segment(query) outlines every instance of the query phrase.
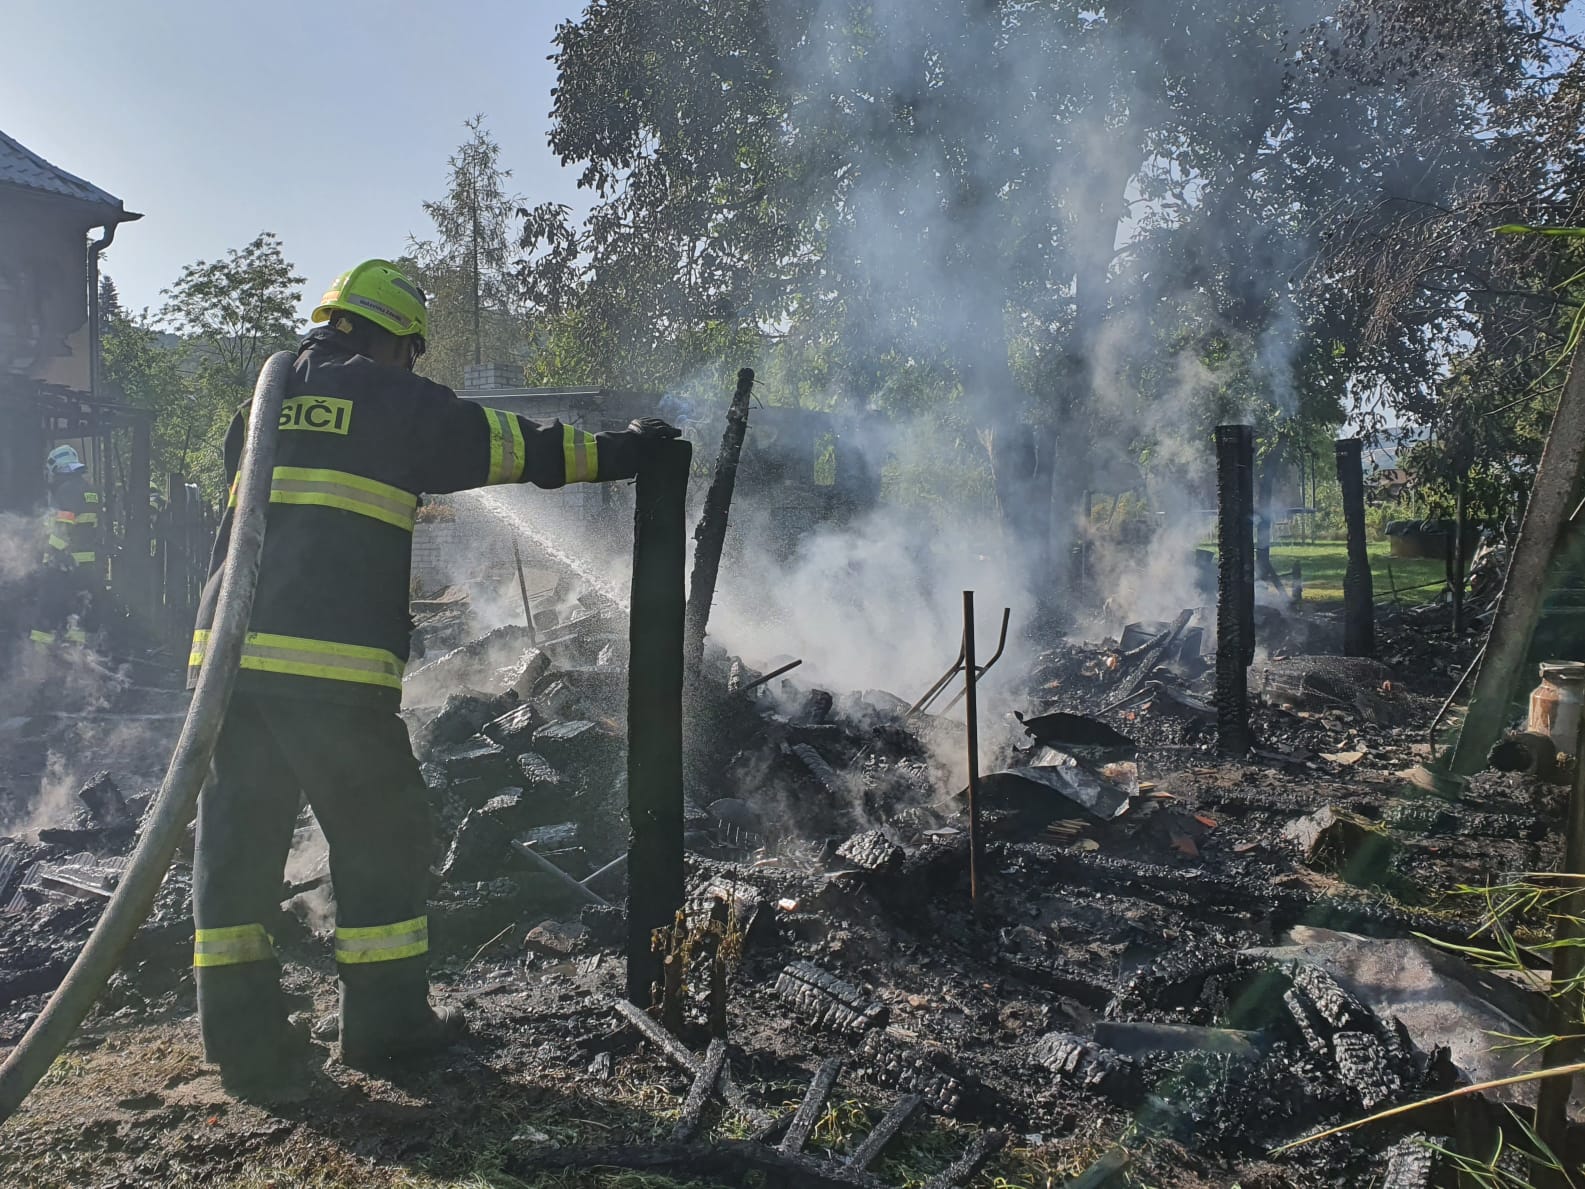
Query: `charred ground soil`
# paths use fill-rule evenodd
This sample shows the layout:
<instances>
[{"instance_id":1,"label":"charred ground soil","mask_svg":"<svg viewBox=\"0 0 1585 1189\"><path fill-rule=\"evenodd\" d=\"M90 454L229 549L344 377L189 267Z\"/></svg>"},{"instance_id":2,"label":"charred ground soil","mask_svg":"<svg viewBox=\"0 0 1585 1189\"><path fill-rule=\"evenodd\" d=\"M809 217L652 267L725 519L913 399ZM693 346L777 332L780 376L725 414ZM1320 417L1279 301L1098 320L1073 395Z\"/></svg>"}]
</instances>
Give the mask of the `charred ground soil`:
<instances>
[{"instance_id":1,"label":"charred ground soil","mask_svg":"<svg viewBox=\"0 0 1585 1189\"><path fill-rule=\"evenodd\" d=\"M1251 672L1258 750L1237 763L1215 757L1204 663L1184 632L1147 624L1116 640L1033 647L1018 682L987 702L982 900L972 905L960 774L961 722L878 691L826 693L715 656L691 703L704 740L689 755L689 912L661 943L670 961L656 1016L687 1050L668 1054L622 1011L622 761L625 677L618 619L595 611L532 645L511 628L439 653L409 674L410 725L435 805L437 829L431 923L436 994L469 1006L472 1034L440 1063L397 1082L357 1074L335 1061L328 876L306 811L275 932L299 1020L315 1035L315 1076L296 1100L260 1106L231 1101L200 1056L190 971L186 868L180 864L89 1025L0 1135L6 1183L37 1185L928 1184L1244 1186L1452 1184L1422 1142L1484 1143L1501 1118L1485 1101L1273 1155L1272 1149L1322 1127L1479 1078L1491 1062L1490 1018L1539 1028L1539 999L1437 947L1479 937L1488 901L1473 889L1558 865L1562 789L1526 775L1489 773L1458 787L1428 788L1429 726L1474 649L1429 608L1382 624L1381 663L1329 656L1336 627L1323 616L1295 619ZM19 832L0 849L0 1044L14 1043L60 978L103 903L157 776L157 763L117 754L108 779L87 782L74 820ZM39 780L55 754L94 754L80 721L34 719L11 729L7 771ZM177 713L181 695L143 690L106 713Z\"/></svg>"}]
</instances>

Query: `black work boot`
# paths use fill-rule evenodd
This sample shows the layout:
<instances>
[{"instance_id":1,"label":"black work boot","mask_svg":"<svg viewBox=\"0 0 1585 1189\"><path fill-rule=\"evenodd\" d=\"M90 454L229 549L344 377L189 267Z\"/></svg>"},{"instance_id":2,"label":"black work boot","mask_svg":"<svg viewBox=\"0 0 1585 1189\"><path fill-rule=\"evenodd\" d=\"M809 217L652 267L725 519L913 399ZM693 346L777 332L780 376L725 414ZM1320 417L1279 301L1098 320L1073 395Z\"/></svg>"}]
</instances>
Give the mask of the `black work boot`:
<instances>
[{"instance_id":1,"label":"black work boot","mask_svg":"<svg viewBox=\"0 0 1585 1189\"><path fill-rule=\"evenodd\" d=\"M398 1065L419 1062L440 1052L466 1035L466 1022L463 1012L457 1007L432 1007L428 1000L427 967L423 957L395 961L339 966L341 999L340 1038L343 1065L377 1073Z\"/></svg>"},{"instance_id":2,"label":"black work boot","mask_svg":"<svg viewBox=\"0 0 1585 1189\"><path fill-rule=\"evenodd\" d=\"M195 968L200 1024L206 1060L220 1066L222 1085L231 1096L245 1099L266 1100L292 1095L306 1083L308 1040L304 1031L290 1027L280 989L278 966L273 962L250 962L245 964Z\"/></svg>"}]
</instances>

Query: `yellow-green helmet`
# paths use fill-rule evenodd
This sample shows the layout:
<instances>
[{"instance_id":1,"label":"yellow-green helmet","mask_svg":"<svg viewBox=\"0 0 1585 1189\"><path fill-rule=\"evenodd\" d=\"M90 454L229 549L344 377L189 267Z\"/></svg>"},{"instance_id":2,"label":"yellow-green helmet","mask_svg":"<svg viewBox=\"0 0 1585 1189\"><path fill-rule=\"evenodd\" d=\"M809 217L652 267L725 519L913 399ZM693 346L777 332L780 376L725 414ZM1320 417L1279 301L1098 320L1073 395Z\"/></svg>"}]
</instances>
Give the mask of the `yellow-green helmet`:
<instances>
[{"instance_id":1,"label":"yellow-green helmet","mask_svg":"<svg viewBox=\"0 0 1585 1189\"><path fill-rule=\"evenodd\" d=\"M329 322L333 310L345 310L359 315L397 336L418 335L422 340L427 328L425 297L421 289L387 260L371 259L363 262L336 278L311 315L313 323Z\"/></svg>"}]
</instances>

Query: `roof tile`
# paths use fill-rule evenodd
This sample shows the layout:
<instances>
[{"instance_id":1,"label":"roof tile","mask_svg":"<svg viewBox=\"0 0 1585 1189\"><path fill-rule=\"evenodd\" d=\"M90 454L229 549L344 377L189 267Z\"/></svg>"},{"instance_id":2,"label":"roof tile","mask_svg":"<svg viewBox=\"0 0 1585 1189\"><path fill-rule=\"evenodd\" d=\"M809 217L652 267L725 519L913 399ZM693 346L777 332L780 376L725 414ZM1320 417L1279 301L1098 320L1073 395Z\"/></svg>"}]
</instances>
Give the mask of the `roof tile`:
<instances>
[{"instance_id":1,"label":"roof tile","mask_svg":"<svg viewBox=\"0 0 1585 1189\"><path fill-rule=\"evenodd\" d=\"M9 185L70 198L89 203L121 209L122 202L102 189L46 161L4 133L0 131L0 185Z\"/></svg>"}]
</instances>

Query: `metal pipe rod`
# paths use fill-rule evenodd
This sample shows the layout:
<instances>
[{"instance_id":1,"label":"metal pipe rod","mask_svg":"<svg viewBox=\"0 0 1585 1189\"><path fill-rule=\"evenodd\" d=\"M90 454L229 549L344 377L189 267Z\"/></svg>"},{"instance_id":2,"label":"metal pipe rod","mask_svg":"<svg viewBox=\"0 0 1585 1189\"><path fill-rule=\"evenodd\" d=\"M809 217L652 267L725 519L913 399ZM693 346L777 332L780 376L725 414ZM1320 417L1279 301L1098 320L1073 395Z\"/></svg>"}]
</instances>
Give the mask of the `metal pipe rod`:
<instances>
[{"instance_id":1,"label":"metal pipe rod","mask_svg":"<svg viewBox=\"0 0 1585 1189\"><path fill-rule=\"evenodd\" d=\"M546 874L551 876L574 897L584 903L611 908L610 903L544 856L539 854L529 845L521 840L513 839L510 844L516 852L528 860L537 868Z\"/></svg>"},{"instance_id":2,"label":"metal pipe rod","mask_svg":"<svg viewBox=\"0 0 1585 1189\"><path fill-rule=\"evenodd\" d=\"M740 687L737 692L741 694L747 693L801 666L805 662L800 658L782 666Z\"/></svg>"},{"instance_id":3,"label":"metal pipe rod","mask_svg":"<svg viewBox=\"0 0 1585 1189\"><path fill-rule=\"evenodd\" d=\"M1004 608L1001 625L999 642L997 650L983 665L978 667L978 679L982 679L1001 657L1005 649L1010 618L1010 608ZM941 711L942 716L948 713L966 696L966 686Z\"/></svg>"},{"instance_id":4,"label":"metal pipe rod","mask_svg":"<svg viewBox=\"0 0 1585 1189\"><path fill-rule=\"evenodd\" d=\"M628 852L623 853L579 881L583 887L591 887L605 877L625 870L629 857Z\"/></svg>"},{"instance_id":5,"label":"metal pipe rod","mask_svg":"<svg viewBox=\"0 0 1585 1189\"><path fill-rule=\"evenodd\" d=\"M537 645L535 627L530 600L526 585L526 579L517 539L514 533L512 540L512 548L518 584L525 617L525 623L528 631L530 645Z\"/></svg>"}]
</instances>

